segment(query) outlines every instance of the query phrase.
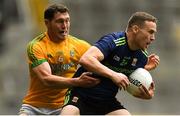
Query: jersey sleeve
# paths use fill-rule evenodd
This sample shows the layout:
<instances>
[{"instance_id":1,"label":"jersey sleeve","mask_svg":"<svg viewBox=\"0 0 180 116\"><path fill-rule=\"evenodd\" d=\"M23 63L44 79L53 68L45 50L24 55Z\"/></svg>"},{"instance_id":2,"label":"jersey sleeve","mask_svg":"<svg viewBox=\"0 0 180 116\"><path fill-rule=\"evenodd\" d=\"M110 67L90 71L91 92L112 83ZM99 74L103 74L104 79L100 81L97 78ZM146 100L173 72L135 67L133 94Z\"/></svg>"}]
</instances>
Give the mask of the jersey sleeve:
<instances>
[{"instance_id":1,"label":"jersey sleeve","mask_svg":"<svg viewBox=\"0 0 180 116\"><path fill-rule=\"evenodd\" d=\"M27 49L27 53L29 64L31 67L32 68L33 68L41 64L42 64L42 63L47 61L43 52L42 47L41 49L40 45L36 44L33 44L32 42L28 44Z\"/></svg>"},{"instance_id":2,"label":"jersey sleeve","mask_svg":"<svg viewBox=\"0 0 180 116\"><path fill-rule=\"evenodd\" d=\"M111 35L107 35L105 36L104 36L97 41L94 45L95 46L103 53L104 57L106 57L114 50L116 46L114 42L114 37Z\"/></svg>"}]
</instances>

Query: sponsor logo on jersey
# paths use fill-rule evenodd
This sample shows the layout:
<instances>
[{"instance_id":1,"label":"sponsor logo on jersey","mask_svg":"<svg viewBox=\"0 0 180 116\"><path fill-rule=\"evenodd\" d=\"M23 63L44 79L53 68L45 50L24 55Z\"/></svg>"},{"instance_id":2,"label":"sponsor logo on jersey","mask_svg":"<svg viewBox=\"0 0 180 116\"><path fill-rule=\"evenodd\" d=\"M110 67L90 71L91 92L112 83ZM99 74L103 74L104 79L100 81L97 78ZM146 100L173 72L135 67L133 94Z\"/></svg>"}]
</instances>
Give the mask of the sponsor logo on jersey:
<instances>
[{"instance_id":1,"label":"sponsor logo on jersey","mask_svg":"<svg viewBox=\"0 0 180 116\"><path fill-rule=\"evenodd\" d=\"M116 61L120 61L120 57L119 57L116 55L112 58Z\"/></svg>"},{"instance_id":2,"label":"sponsor logo on jersey","mask_svg":"<svg viewBox=\"0 0 180 116\"><path fill-rule=\"evenodd\" d=\"M120 65L120 66L124 66L127 65L131 58L129 57L124 57L121 62Z\"/></svg>"}]
</instances>

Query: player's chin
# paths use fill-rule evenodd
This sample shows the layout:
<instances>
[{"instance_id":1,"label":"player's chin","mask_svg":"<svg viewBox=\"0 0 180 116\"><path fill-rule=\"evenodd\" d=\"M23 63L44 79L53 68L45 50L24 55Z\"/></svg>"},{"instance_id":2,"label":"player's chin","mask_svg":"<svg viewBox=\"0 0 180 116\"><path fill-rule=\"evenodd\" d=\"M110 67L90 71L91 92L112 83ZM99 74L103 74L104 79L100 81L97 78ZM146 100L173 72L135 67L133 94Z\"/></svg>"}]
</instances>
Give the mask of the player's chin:
<instances>
[{"instance_id":1,"label":"player's chin","mask_svg":"<svg viewBox=\"0 0 180 116\"><path fill-rule=\"evenodd\" d=\"M147 50L148 46L146 45L140 47L142 51L143 49L143 51Z\"/></svg>"},{"instance_id":2,"label":"player's chin","mask_svg":"<svg viewBox=\"0 0 180 116\"><path fill-rule=\"evenodd\" d=\"M142 49L145 50L149 47L150 44L146 43L143 47L142 45Z\"/></svg>"},{"instance_id":3,"label":"player's chin","mask_svg":"<svg viewBox=\"0 0 180 116\"><path fill-rule=\"evenodd\" d=\"M144 50L148 50L146 49L150 46L146 45L143 49Z\"/></svg>"},{"instance_id":4,"label":"player's chin","mask_svg":"<svg viewBox=\"0 0 180 116\"><path fill-rule=\"evenodd\" d=\"M58 37L62 39L66 39L66 38L68 35L68 33L60 33L59 32Z\"/></svg>"}]
</instances>

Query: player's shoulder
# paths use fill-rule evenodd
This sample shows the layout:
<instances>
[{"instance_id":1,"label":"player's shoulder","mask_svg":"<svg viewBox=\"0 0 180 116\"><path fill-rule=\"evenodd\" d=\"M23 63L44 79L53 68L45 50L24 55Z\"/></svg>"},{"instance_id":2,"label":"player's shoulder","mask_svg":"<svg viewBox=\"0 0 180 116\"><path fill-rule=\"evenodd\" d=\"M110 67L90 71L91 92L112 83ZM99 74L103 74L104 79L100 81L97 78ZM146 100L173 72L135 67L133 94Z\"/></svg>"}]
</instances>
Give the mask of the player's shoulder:
<instances>
[{"instance_id":1,"label":"player's shoulder","mask_svg":"<svg viewBox=\"0 0 180 116\"><path fill-rule=\"evenodd\" d=\"M121 46L126 44L126 38L127 40L126 35L126 33L124 32L115 32L108 34L111 39L112 39L116 46Z\"/></svg>"},{"instance_id":2,"label":"player's shoulder","mask_svg":"<svg viewBox=\"0 0 180 116\"><path fill-rule=\"evenodd\" d=\"M44 33L41 34L32 39L28 44L34 44L43 40L46 36L46 34Z\"/></svg>"},{"instance_id":3,"label":"player's shoulder","mask_svg":"<svg viewBox=\"0 0 180 116\"><path fill-rule=\"evenodd\" d=\"M45 40L43 39L46 38L46 34L44 33L43 33L39 35L32 39L32 40L28 42L27 47L28 48L32 48L41 44L41 41Z\"/></svg>"},{"instance_id":4,"label":"player's shoulder","mask_svg":"<svg viewBox=\"0 0 180 116\"><path fill-rule=\"evenodd\" d=\"M124 32L114 32L110 34L114 37L113 38L117 40L117 39L121 39L120 40L126 37L126 33Z\"/></svg>"},{"instance_id":5,"label":"player's shoulder","mask_svg":"<svg viewBox=\"0 0 180 116\"><path fill-rule=\"evenodd\" d=\"M126 36L125 32L111 32L113 33L109 33L101 37L103 38L100 39L105 38L113 40L119 40L127 38L126 37Z\"/></svg>"},{"instance_id":6,"label":"player's shoulder","mask_svg":"<svg viewBox=\"0 0 180 116\"><path fill-rule=\"evenodd\" d=\"M68 35L68 38L71 43L77 45L85 45L90 46L90 44L86 41L84 40L71 35Z\"/></svg>"}]
</instances>

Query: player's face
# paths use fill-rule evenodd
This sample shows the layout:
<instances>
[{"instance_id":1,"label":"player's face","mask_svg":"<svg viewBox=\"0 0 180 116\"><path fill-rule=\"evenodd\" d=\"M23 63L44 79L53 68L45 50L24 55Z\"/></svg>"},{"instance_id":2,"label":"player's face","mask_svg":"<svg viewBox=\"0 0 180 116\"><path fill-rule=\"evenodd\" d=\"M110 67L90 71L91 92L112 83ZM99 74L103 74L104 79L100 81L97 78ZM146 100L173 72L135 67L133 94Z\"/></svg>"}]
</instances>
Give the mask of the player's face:
<instances>
[{"instance_id":1,"label":"player's face","mask_svg":"<svg viewBox=\"0 0 180 116\"><path fill-rule=\"evenodd\" d=\"M138 29L139 28L137 33L136 36L136 40L135 38L136 43L139 48L144 50L148 48L148 47L155 39L155 33L157 30L156 31L157 26L156 28L156 23L155 23L151 21L145 21L144 25L140 27L138 25Z\"/></svg>"},{"instance_id":2,"label":"player's face","mask_svg":"<svg viewBox=\"0 0 180 116\"><path fill-rule=\"evenodd\" d=\"M65 39L65 37L69 34L70 22L70 18L69 13L66 12L64 13L57 12L54 16L54 18L46 24L48 29L48 31L53 38L50 38L55 40L57 41L60 40Z\"/></svg>"}]
</instances>

